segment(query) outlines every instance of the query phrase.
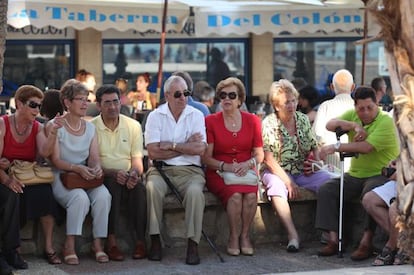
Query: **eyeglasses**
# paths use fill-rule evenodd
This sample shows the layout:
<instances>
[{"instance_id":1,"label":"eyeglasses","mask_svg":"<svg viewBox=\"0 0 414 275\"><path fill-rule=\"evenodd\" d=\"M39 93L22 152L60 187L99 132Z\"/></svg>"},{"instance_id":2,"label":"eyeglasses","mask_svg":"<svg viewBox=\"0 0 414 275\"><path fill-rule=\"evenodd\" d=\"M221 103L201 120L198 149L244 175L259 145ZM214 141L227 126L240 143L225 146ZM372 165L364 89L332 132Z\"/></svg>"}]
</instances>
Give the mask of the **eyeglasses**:
<instances>
[{"instance_id":1,"label":"eyeglasses","mask_svg":"<svg viewBox=\"0 0 414 275\"><path fill-rule=\"evenodd\" d=\"M226 97L227 97L232 100L236 99L237 97L237 93L235 92L231 92L227 93L223 91L219 93L219 98L222 100L226 99Z\"/></svg>"},{"instance_id":2,"label":"eyeglasses","mask_svg":"<svg viewBox=\"0 0 414 275\"><path fill-rule=\"evenodd\" d=\"M34 102L35 101L29 101L26 105L33 109L38 108L40 109L42 105L42 104Z\"/></svg>"},{"instance_id":3,"label":"eyeglasses","mask_svg":"<svg viewBox=\"0 0 414 275\"><path fill-rule=\"evenodd\" d=\"M118 106L120 102L120 100L118 99L113 99L115 100L111 100L103 101L102 104L103 107L108 107L113 106L111 105Z\"/></svg>"},{"instance_id":4,"label":"eyeglasses","mask_svg":"<svg viewBox=\"0 0 414 275\"><path fill-rule=\"evenodd\" d=\"M81 103L85 103L88 102L88 98L86 97L77 97L79 98L74 98L71 100L81 101Z\"/></svg>"},{"instance_id":5,"label":"eyeglasses","mask_svg":"<svg viewBox=\"0 0 414 275\"><path fill-rule=\"evenodd\" d=\"M183 92L179 91L175 91L173 95L175 99L176 98L180 98L183 94L185 98L186 97L187 97L191 95L191 92L188 90L184 90Z\"/></svg>"}]
</instances>

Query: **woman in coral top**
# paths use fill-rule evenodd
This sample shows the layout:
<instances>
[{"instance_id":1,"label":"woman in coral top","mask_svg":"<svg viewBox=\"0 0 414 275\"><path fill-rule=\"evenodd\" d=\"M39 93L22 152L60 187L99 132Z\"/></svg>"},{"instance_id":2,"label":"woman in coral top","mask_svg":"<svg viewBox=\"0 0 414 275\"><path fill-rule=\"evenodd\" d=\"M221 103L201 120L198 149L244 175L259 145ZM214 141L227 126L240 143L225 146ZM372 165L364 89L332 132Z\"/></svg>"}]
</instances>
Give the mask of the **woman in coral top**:
<instances>
[{"instance_id":1,"label":"woman in coral top","mask_svg":"<svg viewBox=\"0 0 414 275\"><path fill-rule=\"evenodd\" d=\"M38 114L44 96L42 91L34 86L30 85L23 85L17 90L15 95L16 105L16 112L8 116L3 116L0 120L0 153L1 157L0 182L0 209L12 201L17 202L18 207L22 210L19 223L19 209L9 208L4 212L0 212L0 227L4 230L14 231L9 234L5 232L6 238L2 245L2 255L10 266L19 269L24 269L29 268L27 264L20 256L15 249L20 246L19 229L19 224L23 226L27 219L33 220L39 218L43 229L45 241L45 254L50 264L59 264L61 261L53 248L52 241L52 237L54 222L54 217L56 214L56 203L53 196L50 184L42 184L30 186L26 186L21 182L7 174L7 169L14 160L35 161L39 155L42 157L48 157L52 152L57 130L61 126L56 123L51 123L51 134L47 137L45 136L42 125L34 119Z\"/></svg>"},{"instance_id":2,"label":"woman in coral top","mask_svg":"<svg viewBox=\"0 0 414 275\"><path fill-rule=\"evenodd\" d=\"M261 123L258 117L252 114L240 111L240 107L244 102L246 97L244 85L238 78L230 77L218 83L216 90L223 111L206 117L206 123L208 147L203 160L207 167L206 175L207 189L219 197L225 207L229 221L230 234L227 249L228 254L236 256L241 253L245 255L253 255L254 251L249 235L251 224L255 215L257 206L257 185L234 184L227 185L217 171L221 172L225 171L232 172L239 176L245 176L250 168L255 170L255 166L263 161L264 156L261 132Z\"/></svg>"}]
</instances>

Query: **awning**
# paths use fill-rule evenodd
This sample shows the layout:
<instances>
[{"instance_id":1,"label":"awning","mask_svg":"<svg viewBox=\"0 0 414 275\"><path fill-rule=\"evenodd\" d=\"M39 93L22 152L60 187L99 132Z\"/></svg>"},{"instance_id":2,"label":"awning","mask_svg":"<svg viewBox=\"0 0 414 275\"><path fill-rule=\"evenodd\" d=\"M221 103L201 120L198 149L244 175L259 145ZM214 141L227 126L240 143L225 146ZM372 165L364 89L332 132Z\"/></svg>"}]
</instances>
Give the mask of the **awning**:
<instances>
[{"instance_id":1,"label":"awning","mask_svg":"<svg viewBox=\"0 0 414 275\"><path fill-rule=\"evenodd\" d=\"M358 0L332 0L328 1L310 0L252 1L217 0L169 0L167 18L166 31L181 32L190 14L190 6L194 8L194 28L196 36L207 36L214 33L223 36L231 34L244 35L248 33L261 34L267 32L277 34L285 32L291 33L324 31L328 33L338 31L348 32L358 29L362 30L364 13L362 1ZM66 27L77 29L93 28L101 31L110 29L114 29L118 31L135 30L142 32L161 32L163 0L21 0L9 0L8 17L8 24L16 28L20 28L30 25L40 28L47 26L51 26L62 29ZM337 4L326 4L331 2Z\"/></svg>"},{"instance_id":2,"label":"awning","mask_svg":"<svg viewBox=\"0 0 414 275\"><path fill-rule=\"evenodd\" d=\"M115 1L108 3L100 3L97 1L86 0L81 2L77 1L72 1L73 3L61 3L69 1L21 0L9 0L8 16L7 23L16 28L21 28L30 25L40 28L47 26L52 26L61 29L67 27L71 27L79 30L87 28L92 28L101 31L113 28L119 31L125 31L131 29L145 31L161 31L162 13L162 5L151 4L151 8L147 8L148 5L122 1L122 3ZM168 8L167 25L167 31L180 31L183 27L189 15L189 8L185 5L175 5Z\"/></svg>"}]
</instances>

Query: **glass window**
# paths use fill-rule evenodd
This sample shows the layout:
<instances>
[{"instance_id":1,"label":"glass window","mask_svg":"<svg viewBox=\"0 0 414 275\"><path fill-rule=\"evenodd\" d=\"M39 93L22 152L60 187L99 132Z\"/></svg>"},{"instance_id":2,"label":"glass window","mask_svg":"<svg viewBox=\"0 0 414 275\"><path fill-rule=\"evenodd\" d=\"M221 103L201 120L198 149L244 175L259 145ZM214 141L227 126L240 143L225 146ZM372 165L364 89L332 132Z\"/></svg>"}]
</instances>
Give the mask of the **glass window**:
<instances>
[{"instance_id":1,"label":"glass window","mask_svg":"<svg viewBox=\"0 0 414 275\"><path fill-rule=\"evenodd\" d=\"M37 42L7 40L6 45L5 58L3 70L4 91L2 92L6 95L11 95L20 85L27 84L31 84L43 90L53 88L60 89L61 85L70 77L72 69L73 47L73 42L51 42L45 41Z\"/></svg>"},{"instance_id":2,"label":"glass window","mask_svg":"<svg viewBox=\"0 0 414 275\"><path fill-rule=\"evenodd\" d=\"M290 80L301 77L309 84L314 86L321 91L321 94L328 93L327 86L328 80L337 70L345 68L349 70L353 75L356 84L361 85L361 84L370 85L372 79L379 76L388 77L384 56L381 52L383 46L383 42L373 42L368 44L366 48L366 58L364 83L361 83L362 59L362 46L354 43L358 38L341 40L335 39L330 40L326 39L312 39L289 39L284 41L280 39L275 40L274 47L274 79L286 78Z\"/></svg>"},{"instance_id":3,"label":"glass window","mask_svg":"<svg viewBox=\"0 0 414 275\"><path fill-rule=\"evenodd\" d=\"M225 63L229 70L231 76L236 76L246 81L246 47L247 43L242 39L209 41L193 39L188 39L184 40L166 41L164 52L163 70L165 78L173 72L179 70L189 72L195 83L200 80L208 81L214 87L217 82L212 78L215 73L220 80L228 77L226 70L213 65L211 52L213 48L217 48L221 56L221 60ZM149 91L155 92L157 85L158 64L160 53L160 46L159 41L139 40L141 41L104 41L103 48L103 60L104 64L103 73L103 83L114 83L117 78L121 77L129 80L129 85L131 90L135 89L135 81L137 74L147 72L151 74L153 80ZM209 71L213 72L210 74L206 73Z\"/></svg>"}]
</instances>

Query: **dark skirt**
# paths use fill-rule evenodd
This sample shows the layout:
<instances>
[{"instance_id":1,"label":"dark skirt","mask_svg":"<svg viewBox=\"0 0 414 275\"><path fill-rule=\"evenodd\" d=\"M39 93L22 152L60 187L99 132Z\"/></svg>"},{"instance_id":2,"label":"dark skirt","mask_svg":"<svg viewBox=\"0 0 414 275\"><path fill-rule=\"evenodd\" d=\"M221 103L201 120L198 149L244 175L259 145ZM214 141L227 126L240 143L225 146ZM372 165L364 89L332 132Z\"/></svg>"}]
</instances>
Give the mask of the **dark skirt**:
<instances>
[{"instance_id":1,"label":"dark skirt","mask_svg":"<svg viewBox=\"0 0 414 275\"><path fill-rule=\"evenodd\" d=\"M41 184L37 185L27 186L23 189L23 191L20 202L20 226L23 227L28 220L36 220L43 216L52 215L55 219L59 219L58 214L59 212L57 203L54 198L51 186L50 184Z\"/></svg>"}]
</instances>

